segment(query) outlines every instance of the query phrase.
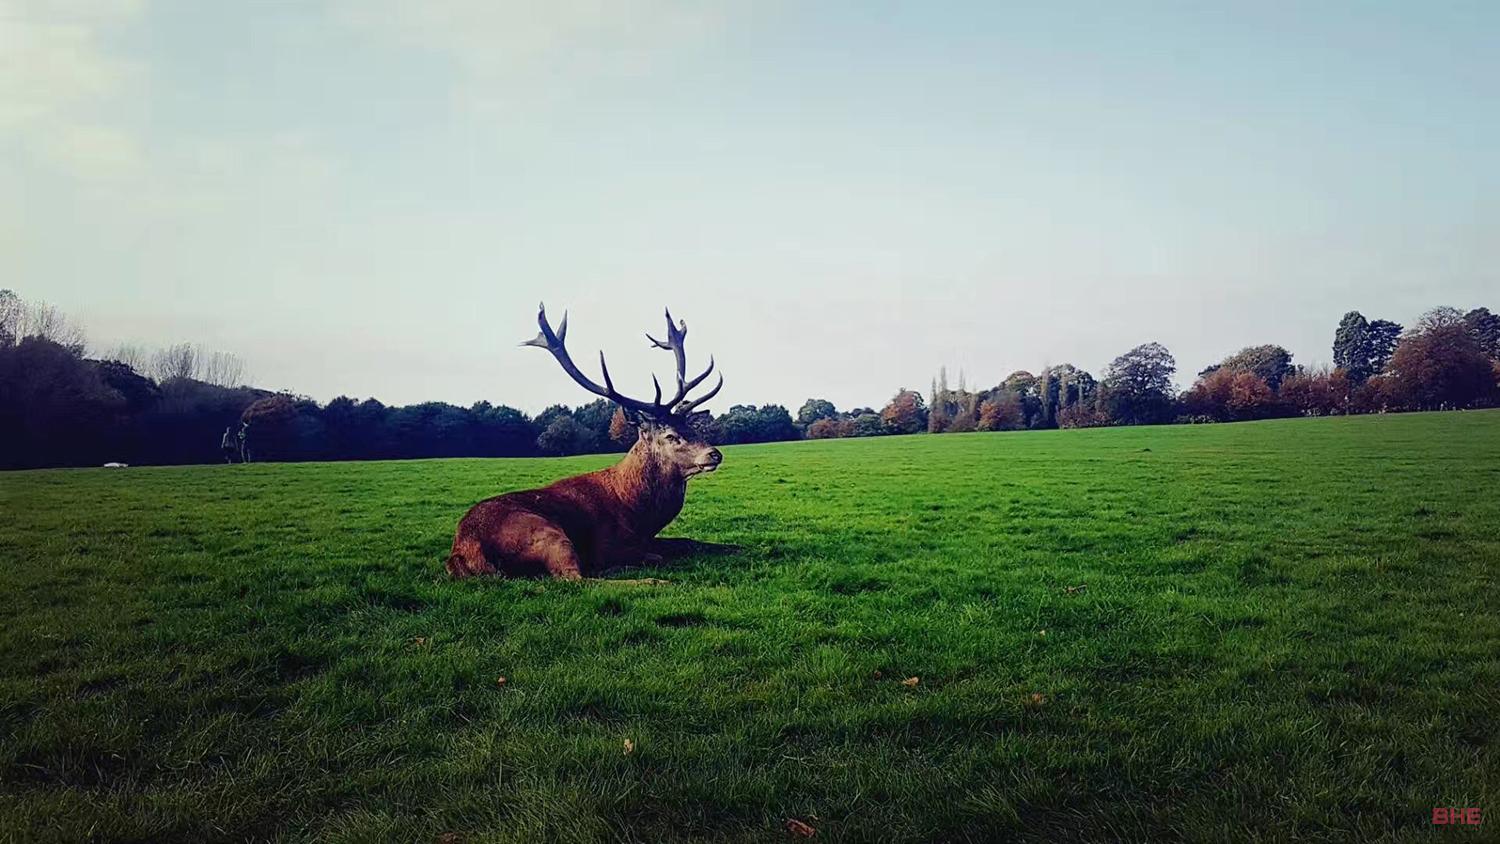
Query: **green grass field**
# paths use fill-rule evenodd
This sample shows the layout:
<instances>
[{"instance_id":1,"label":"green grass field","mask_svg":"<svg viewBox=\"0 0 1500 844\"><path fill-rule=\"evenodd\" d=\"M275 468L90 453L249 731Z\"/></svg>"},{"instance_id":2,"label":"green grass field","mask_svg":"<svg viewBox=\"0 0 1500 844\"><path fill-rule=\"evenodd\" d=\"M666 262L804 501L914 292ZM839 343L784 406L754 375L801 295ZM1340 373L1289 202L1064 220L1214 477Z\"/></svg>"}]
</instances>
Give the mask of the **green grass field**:
<instances>
[{"instance_id":1,"label":"green grass field","mask_svg":"<svg viewBox=\"0 0 1500 844\"><path fill-rule=\"evenodd\" d=\"M645 574L671 579L663 586L445 580L440 571L455 522L476 499L609 463L609 457L50 471L1 475L0 840L432 840L456 832L464 841L786 839L788 817L816 827L819 841L1495 839L1500 803L1500 411L1192 426L829 441L729 448L722 472L693 483L684 513L667 533L746 546L740 556L697 558ZM1434 828L1433 806L1483 807L1481 828Z\"/></svg>"}]
</instances>

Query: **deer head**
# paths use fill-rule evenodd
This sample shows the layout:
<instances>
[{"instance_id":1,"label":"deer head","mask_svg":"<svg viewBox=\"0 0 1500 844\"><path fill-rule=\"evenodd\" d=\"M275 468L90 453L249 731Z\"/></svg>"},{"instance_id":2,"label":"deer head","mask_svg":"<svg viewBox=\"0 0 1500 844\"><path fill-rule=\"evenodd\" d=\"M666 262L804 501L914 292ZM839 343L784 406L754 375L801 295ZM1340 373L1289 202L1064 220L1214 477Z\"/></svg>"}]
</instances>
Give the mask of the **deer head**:
<instances>
[{"instance_id":1,"label":"deer head","mask_svg":"<svg viewBox=\"0 0 1500 844\"><path fill-rule=\"evenodd\" d=\"M696 408L715 396L724 385L721 373L714 388L692 400L687 395L712 373L715 365L712 356L706 369L691 379L686 378L685 338L688 326L681 319L674 325L668 308L666 312L667 328L665 341L646 335L654 347L673 352L675 358L676 390L669 400L662 402L662 388L656 376L652 376L656 396L649 402L628 397L615 390L602 350L598 356L604 385L598 384L579 370L566 349L567 317L566 311L556 331L548 323L544 305L539 305L538 320L540 331L537 337L522 344L547 349L573 380L588 391L616 403L638 425L638 442L632 450L640 450L657 464L684 478L715 470L722 461L722 453L707 443L690 422Z\"/></svg>"}]
</instances>

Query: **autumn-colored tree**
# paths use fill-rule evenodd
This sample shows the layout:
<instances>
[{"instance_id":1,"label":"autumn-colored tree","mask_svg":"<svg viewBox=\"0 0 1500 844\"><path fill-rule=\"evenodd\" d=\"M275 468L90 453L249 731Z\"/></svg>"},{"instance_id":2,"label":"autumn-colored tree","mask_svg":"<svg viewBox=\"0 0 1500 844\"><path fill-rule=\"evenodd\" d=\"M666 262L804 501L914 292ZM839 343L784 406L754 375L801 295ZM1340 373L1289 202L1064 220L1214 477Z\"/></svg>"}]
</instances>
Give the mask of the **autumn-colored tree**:
<instances>
[{"instance_id":1,"label":"autumn-colored tree","mask_svg":"<svg viewBox=\"0 0 1500 844\"><path fill-rule=\"evenodd\" d=\"M1251 371L1226 368L1218 368L1199 378L1182 397L1183 410L1190 416L1204 416L1220 421L1238 421L1286 415L1292 409L1283 405L1276 393L1261 376Z\"/></svg>"},{"instance_id":2,"label":"autumn-colored tree","mask_svg":"<svg viewBox=\"0 0 1500 844\"><path fill-rule=\"evenodd\" d=\"M1355 385L1343 369L1335 368L1328 373L1326 381L1326 397L1328 413L1347 413L1350 395Z\"/></svg>"},{"instance_id":3,"label":"autumn-colored tree","mask_svg":"<svg viewBox=\"0 0 1500 844\"><path fill-rule=\"evenodd\" d=\"M1021 395L1003 387L997 387L980 406L979 418L976 427L982 431L1020 430L1026 427L1026 423Z\"/></svg>"},{"instance_id":4,"label":"autumn-colored tree","mask_svg":"<svg viewBox=\"0 0 1500 844\"><path fill-rule=\"evenodd\" d=\"M881 419L888 433L903 434L918 433L927 427L927 411L920 393L904 389L899 390L881 412Z\"/></svg>"},{"instance_id":5,"label":"autumn-colored tree","mask_svg":"<svg viewBox=\"0 0 1500 844\"><path fill-rule=\"evenodd\" d=\"M1278 393L1282 402L1304 415L1319 416L1345 412L1348 398L1352 388L1343 370L1324 368L1318 370L1294 372L1282 381Z\"/></svg>"},{"instance_id":6,"label":"autumn-colored tree","mask_svg":"<svg viewBox=\"0 0 1500 844\"><path fill-rule=\"evenodd\" d=\"M981 403L979 417L976 423L977 430L984 431L994 431L999 430L1000 405L993 399L986 399Z\"/></svg>"},{"instance_id":7,"label":"autumn-colored tree","mask_svg":"<svg viewBox=\"0 0 1500 844\"><path fill-rule=\"evenodd\" d=\"M1250 372L1256 374L1273 390L1278 389L1283 379L1294 372L1291 353L1283 347L1272 344L1244 348L1200 374L1206 375L1215 370L1227 370L1233 372Z\"/></svg>"},{"instance_id":8,"label":"autumn-colored tree","mask_svg":"<svg viewBox=\"0 0 1500 844\"><path fill-rule=\"evenodd\" d=\"M1393 396L1399 405L1417 409L1484 406L1496 400L1496 386L1492 364L1460 315L1454 319L1449 309L1435 309L1424 316L1415 330L1402 337L1390 362L1390 373L1394 383Z\"/></svg>"},{"instance_id":9,"label":"autumn-colored tree","mask_svg":"<svg viewBox=\"0 0 1500 844\"><path fill-rule=\"evenodd\" d=\"M1182 397L1183 411L1190 416L1205 416L1222 422L1228 417L1227 408L1230 384L1233 379L1234 373L1215 368L1205 371Z\"/></svg>"},{"instance_id":10,"label":"autumn-colored tree","mask_svg":"<svg viewBox=\"0 0 1500 844\"><path fill-rule=\"evenodd\" d=\"M608 432L610 439L618 444L629 447L638 437L637 428L626 415L623 409L617 406L610 420Z\"/></svg>"},{"instance_id":11,"label":"autumn-colored tree","mask_svg":"<svg viewBox=\"0 0 1500 844\"><path fill-rule=\"evenodd\" d=\"M1407 403L1402 395L1397 378L1389 374L1375 375L1358 385L1351 385L1346 404L1347 411L1351 413L1382 413L1389 410L1402 408Z\"/></svg>"},{"instance_id":12,"label":"autumn-colored tree","mask_svg":"<svg viewBox=\"0 0 1500 844\"><path fill-rule=\"evenodd\" d=\"M277 394L254 401L246 407L241 416L242 422L258 426L269 426L291 419L296 414L294 398L285 394Z\"/></svg>"},{"instance_id":13,"label":"autumn-colored tree","mask_svg":"<svg viewBox=\"0 0 1500 844\"><path fill-rule=\"evenodd\" d=\"M288 459L295 446L298 399L285 394L277 394L251 402L240 415L245 436L247 456L256 459Z\"/></svg>"},{"instance_id":14,"label":"autumn-colored tree","mask_svg":"<svg viewBox=\"0 0 1500 844\"><path fill-rule=\"evenodd\" d=\"M1282 400L1295 409L1302 415L1322 415L1309 412L1309 406L1312 402L1315 378L1312 373L1299 370L1293 372L1284 379L1278 393Z\"/></svg>"},{"instance_id":15,"label":"autumn-colored tree","mask_svg":"<svg viewBox=\"0 0 1500 844\"><path fill-rule=\"evenodd\" d=\"M1230 385L1230 391L1227 407L1237 419L1250 419L1278 415L1279 407L1275 393L1263 377L1253 372L1241 371L1234 373Z\"/></svg>"},{"instance_id":16,"label":"autumn-colored tree","mask_svg":"<svg viewBox=\"0 0 1500 844\"><path fill-rule=\"evenodd\" d=\"M814 420L806 429L806 437L810 439L817 439L834 438L840 436L838 420L825 417Z\"/></svg>"}]
</instances>

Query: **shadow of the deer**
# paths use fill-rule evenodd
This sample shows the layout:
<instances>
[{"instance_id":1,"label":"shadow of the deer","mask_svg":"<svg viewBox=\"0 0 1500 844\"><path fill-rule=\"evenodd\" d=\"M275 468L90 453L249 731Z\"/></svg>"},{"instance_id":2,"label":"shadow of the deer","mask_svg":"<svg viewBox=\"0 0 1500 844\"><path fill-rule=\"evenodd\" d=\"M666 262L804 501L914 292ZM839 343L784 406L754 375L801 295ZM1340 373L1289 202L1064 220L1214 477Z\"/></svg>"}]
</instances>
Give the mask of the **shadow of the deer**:
<instances>
[{"instance_id":1,"label":"shadow of the deer","mask_svg":"<svg viewBox=\"0 0 1500 844\"><path fill-rule=\"evenodd\" d=\"M743 552L743 546L702 541L688 538L658 538L652 541L650 550L668 561L694 555L725 555Z\"/></svg>"},{"instance_id":2,"label":"shadow of the deer","mask_svg":"<svg viewBox=\"0 0 1500 844\"><path fill-rule=\"evenodd\" d=\"M742 546L729 544L715 543L685 538L656 538L648 546L648 553L652 555L638 562L613 566L601 573L607 575L639 569L646 566L668 566L676 561L695 556L721 556L739 553L743 550Z\"/></svg>"}]
</instances>

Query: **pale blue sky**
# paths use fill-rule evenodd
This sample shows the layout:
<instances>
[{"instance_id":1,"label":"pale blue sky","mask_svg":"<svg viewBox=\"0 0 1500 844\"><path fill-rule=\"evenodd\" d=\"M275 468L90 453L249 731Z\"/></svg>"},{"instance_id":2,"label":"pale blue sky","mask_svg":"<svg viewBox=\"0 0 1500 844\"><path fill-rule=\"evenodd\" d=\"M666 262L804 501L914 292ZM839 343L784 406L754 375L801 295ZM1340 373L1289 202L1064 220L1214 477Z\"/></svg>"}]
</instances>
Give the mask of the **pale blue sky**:
<instances>
[{"instance_id":1,"label":"pale blue sky","mask_svg":"<svg viewBox=\"0 0 1500 844\"><path fill-rule=\"evenodd\" d=\"M690 354L715 353L728 380L714 407L826 396L840 406L879 405L900 385L925 388L939 364L989 386L1012 370L1068 361L1097 373L1118 352L1157 339L1178 355L1180 379L1248 343L1281 342L1303 363L1327 361L1334 324L1348 308L1407 323L1430 305L1500 305L1500 3L1287 3L1205 4L549 3L375 0L246 3L0 0L0 284L57 304L83 321L95 348L186 340L241 353L257 383L326 399L341 393L393 402L492 400L529 409L587 399L542 352L515 346L534 333L534 303L572 312L570 340L581 363L606 348L618 383L641 394L670 358L647 349L641 331L659 331L663 303L690 322Z\"/></svg>"}]
</instances>

